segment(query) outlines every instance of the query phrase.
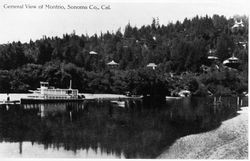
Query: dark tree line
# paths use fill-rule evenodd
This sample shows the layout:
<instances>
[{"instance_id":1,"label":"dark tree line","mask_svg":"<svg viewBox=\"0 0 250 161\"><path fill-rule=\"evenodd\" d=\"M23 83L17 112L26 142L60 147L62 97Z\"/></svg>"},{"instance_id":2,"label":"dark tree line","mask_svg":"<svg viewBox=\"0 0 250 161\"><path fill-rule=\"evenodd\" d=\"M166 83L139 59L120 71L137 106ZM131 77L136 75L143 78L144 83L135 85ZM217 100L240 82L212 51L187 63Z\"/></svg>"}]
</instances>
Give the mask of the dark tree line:
<instances>
[{"instance_id":1,"label":"dark tree line","mask_svg":"<svg viewBox=\"0 0 250 161\"><path fill-rule=\"evenodd\" d=\"M68 87L70 79L73 79L73 88L78 88L81 92L116 93L124 93L124 91L128 91L138 94L155 93L168 95L175 88L184 88L186 85L189 89L196 87L195 91L202 87L207 88L213 85L213 88L219 84L215 82L204 81L205 77L210 77L201 73L200 69L201 65L206 64L209 49L216 49L216 56L219 57L221 62L233 55L232 53L241 60L241 70L234 76L244 88L247 80L248 51L239 44L239 41L248 40L248 18L244 16L238 16L228 19L223 16L215 15L211 17L195 17L191 19L186 19L182 22L170 23L166 25L160 25L156 19L153 20L151 25L145 25L139 28L131 26L130 24L126 25L124 33L119 29L113 33L108 32L97 35L90 36L86 35L64 34L62 38L56 37L48 37L44 36L42 39L25 43L16 42L0 45L0 92L25 92L29 89L33 89L39 87L39 81L49 81L51 85L58 87ZM244 27L237 31L230 29L234 24L234 18L243 20ZM170 81L177 78L177 82L183 82L184 77L179 76L186 72L191 73L193 76L183 83L177 84ZM120 65L116 69L109 69L107 63L113 60ZM154 63L158 65L155 71L146 67L147 63ZM225 84L221 83L222 88L228 88L228 90L239 91L239 89L233 89ZM95 55L89 54L90 50L99 53ZM169 72L177 74L174 78L168 74ZM190 82L196 82L196 86L190 84Z\"/></svg>"}]
</instances>

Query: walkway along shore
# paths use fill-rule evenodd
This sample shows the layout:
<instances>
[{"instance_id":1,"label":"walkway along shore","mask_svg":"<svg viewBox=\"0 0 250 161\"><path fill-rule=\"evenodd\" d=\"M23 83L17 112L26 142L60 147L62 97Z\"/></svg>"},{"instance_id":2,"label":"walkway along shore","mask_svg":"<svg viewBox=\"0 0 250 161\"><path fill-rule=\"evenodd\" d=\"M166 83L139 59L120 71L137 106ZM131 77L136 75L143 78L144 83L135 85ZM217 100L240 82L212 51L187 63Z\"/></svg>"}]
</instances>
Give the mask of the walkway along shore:
<instances>
[{"instance_id":1,"label":"walkway along shore","mask_svg":"<svg viewBox=\"0 0 250 161\"><path fill-rule=\"evenodd\" d=\"M239 115L229 120L222 122L222 125L218 128L212 131L207 132L203 133L186 136L179 139L168 149L163 152L158 158L161 159L248 159L248 107L241 107L242 111L238 111Z\"/></svg>"}]
</instances>

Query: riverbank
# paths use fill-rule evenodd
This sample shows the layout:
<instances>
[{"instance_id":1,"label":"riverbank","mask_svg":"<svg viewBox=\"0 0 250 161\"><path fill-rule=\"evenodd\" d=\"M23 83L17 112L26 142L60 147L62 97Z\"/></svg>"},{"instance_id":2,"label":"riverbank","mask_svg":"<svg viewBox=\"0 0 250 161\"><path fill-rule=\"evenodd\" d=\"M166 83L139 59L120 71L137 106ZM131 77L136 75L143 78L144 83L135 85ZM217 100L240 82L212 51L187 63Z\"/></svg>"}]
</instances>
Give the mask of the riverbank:
<instances>
[{"instance_id":1,"label":"riverbank","mask_svg":"<svg viewBox=\"0 0 250 161\"><path fill-rule=\"evenodd\" d=\"M218 128L212 131L207 132L203 133L186 136L179 139L168 149L163 152L158 158L161 159L248 159L248 107L242 107L242 110L238 112L239 115L229 120L222 122L222 125Z\"/></svg>"}]
</instances>

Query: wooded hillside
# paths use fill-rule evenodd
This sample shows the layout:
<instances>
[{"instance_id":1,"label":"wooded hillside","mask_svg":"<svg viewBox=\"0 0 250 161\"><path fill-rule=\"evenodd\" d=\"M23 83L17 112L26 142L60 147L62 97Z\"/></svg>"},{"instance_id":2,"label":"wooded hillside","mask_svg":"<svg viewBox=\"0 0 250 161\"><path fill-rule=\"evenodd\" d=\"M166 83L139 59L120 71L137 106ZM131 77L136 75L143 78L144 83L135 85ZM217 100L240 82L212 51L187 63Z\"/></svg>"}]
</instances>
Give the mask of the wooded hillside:
<instances>
[{"instance_id":1,"label":"wooded hillside","mask_svg":"<svg viewBox=\"0 0 250 161\"><path fill-rule=\"evenodd\" d=\"M105 93L122 93L129 91L135 94L156 94L169 95L171 91L185 88L197 93L208 90L215 94L239 94L247 90L248 70L248 46L243 46L241 42L248 41L248 18L245 16L237 16L228 19L224 16L214 15L211 17L207 16L203 17L195 17L191 19L186 19L182 22L179 21L165 25L160 25L158 18L153 19L152 24L143 26L139 28L127 24L123 33L120 28L114 33L107 32L100 35L87 36L87 35L65 34L62 38L45 36L41 39L27 43L15 42L0 45L0 92L27 92L27 90L38 88L40 81L49 81L51 85L60 88L65 88L69 86L69 80L72 79L73 83L73 88L77 88L82 92ZM233 55L240 59L241 64L238 70L230 70L221 64L219 72L211 70L207 74L200 70L202 65L207 65L209 52L210 49L215 50L214 55L218 57L221 63L226 59ZM117 69L112 69L106 64L112 60L118 63ZM245 27L237 28L231 28L235 24L235 20L242 21ZM157 66L155 71L145 66L150 63L155 63ZM91 50L98 54L90 54Z\"/></svg>"}]
</instances>

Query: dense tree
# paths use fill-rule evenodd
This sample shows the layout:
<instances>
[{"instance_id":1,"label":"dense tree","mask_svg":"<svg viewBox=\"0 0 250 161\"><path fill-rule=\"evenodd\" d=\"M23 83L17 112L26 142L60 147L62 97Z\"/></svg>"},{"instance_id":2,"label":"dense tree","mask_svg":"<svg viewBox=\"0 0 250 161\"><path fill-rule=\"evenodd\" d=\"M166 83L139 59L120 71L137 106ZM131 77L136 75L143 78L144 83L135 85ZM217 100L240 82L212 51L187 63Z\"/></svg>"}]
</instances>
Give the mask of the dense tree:
<instances>
[{"instance_id":1,"label":"dense tree","mask_svg":"<svg viewBox=\"0 0 250 161\"><path fill-rule=\"evenodd\" d=\"M7 93L10 92L10 83L9 83L11 79L10 72L6 70L0 70L0 86L1 92Z\"/></svg>"},{"instance_id":2,"label":"dense tree","mask_svg":"<svg viewBox=\"0 0 250 161\"><path fill-rule=\"evenodd\" d=\"M183 22L179 21L165 25L160 25L158 18L153 18L152 24L144 25L139 28L128 23L125 27L124 33L119 29L115 32L106 32L99 35L95 34L93 36L83 35L79 36L74 33L68 34L64 34L62 38L56 37L48 37L44 36L42 39L26 43L16 42L0 45L0 92L21 92L26 91L31 88L37 88L40 81L48 81L52 85L62 88L68 87L70 78L73 82L73 87L78 89L83 92L97 92L122 93L129 91L135 94L157 93L166 94L175 88L184 88L184 84L193 91L197 90L201 92L204 86L213 89L216 83L221 88L228 88L232 91L243 91L247 77L248 64L247 45L243 46L244 41L248 41L248 17L244 16L237 16L227 19L226 17L218 15L201 17L197 16L191 19L185 18ZM224 79L215 78L209 74L205 76L199 72L202 65L206 63L209 49L215 49L221 63L233 54L241 60L240 70L237 74ZM200 73L202 76L198 77L194 75L187 80L190 84L185 83L181 77L172 78L166 74L170 72L180 74L187 72ZM241 18L245 27L238 32L230 30L234 23L234 19L239 20ZM110 69L106 64L112 60L118 63L117 69ZM150 63L154 63L158 65L156 70L151 70L145 66ZM227 80L227 83L218 84L217 81ZM98 54L92 55L88 53L93 50ZM229 84L234 81L237 82L234 87ZM174 83L173 79L178 82L183 84ZM219 72L218 76L224 75Z\"/></svg>"}]
</instances>

